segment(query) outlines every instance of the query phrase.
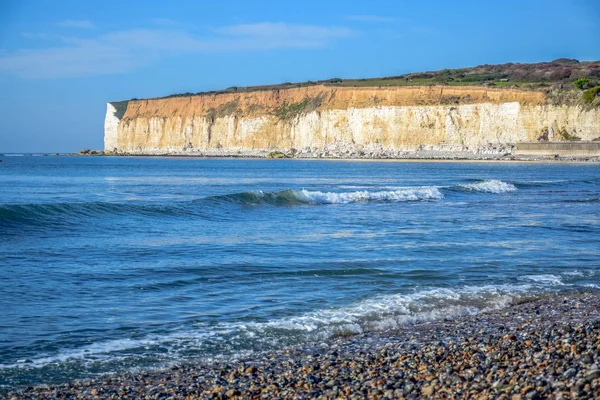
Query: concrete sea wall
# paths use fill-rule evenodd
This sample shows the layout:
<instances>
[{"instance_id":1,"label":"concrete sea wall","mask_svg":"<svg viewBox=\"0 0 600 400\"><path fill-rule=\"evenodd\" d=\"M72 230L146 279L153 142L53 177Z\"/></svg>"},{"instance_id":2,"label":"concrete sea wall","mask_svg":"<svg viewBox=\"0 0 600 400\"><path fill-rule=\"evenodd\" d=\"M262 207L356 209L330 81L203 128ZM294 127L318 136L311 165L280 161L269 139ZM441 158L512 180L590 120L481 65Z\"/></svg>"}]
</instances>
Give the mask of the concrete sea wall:
<instances>
[{"instance_id":1,"label":"concrete sea wall","mask_svg":"<svg viewBox=\"0 0 600 400\"><path fill-rule=\"evenodd\" d=\"M594 142L574 142L550 143L546 142L536 143L517 143L514 151L512 152L516 155L557 155L563 157L575 157L600 156L600 144L599 140Z\"/></svg>"}]
</instances>

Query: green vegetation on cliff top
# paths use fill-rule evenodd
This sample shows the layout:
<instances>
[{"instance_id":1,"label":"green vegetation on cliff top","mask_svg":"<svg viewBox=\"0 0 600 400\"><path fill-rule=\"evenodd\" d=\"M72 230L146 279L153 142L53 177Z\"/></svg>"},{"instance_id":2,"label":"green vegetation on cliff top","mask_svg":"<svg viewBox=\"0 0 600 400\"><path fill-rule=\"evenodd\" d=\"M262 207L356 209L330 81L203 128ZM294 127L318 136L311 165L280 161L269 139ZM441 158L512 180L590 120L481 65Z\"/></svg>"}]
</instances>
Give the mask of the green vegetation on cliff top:
<instances>
[{"instance_id":1,"label":"green vegetation on cliff top","mask_svg":"<svg viewBox=\"0 0 600 400\"><path fill-rule=\"evenodd\" d=\"M537 90L549 92L563 92L590 89L600 85L600 61L579 62L578 60L563 58L554 61L529 64L511 63L492 65L487 64L469 68L451 69L446 69L438 71L411 73L396 76L360 79L346 79L334 78L326 80L243 87L231 87L223 90L204 92L175 94L159 98L169 98L276 90L306 87L320 85L336 87L385 87L442 85L455 86L480 86L504 88L517 88L523 90ZM283 107L278 114L282 120L293 118L295 111L293 107L287 108ZM127 101L111 103L117 108L117 118L121 118L127 108ZM593 102L598 91L586 93L585 103ZM302 104L295 107L304 109L314 104ZM216 115L221 114L226 110L214 110Z\"/></svg>"},{"instance_id":2,"label":"green vegetation on cliff top","mask_svg":"<svg viewBox=\"0 0 600 400\"><path fill-rule=\"evenodd\" d=\"M580 62L576 60L563 58L548 62L529 64L512 63L493 65L481 65L477 67L413 73L387 77L359 79L345 79L333 78L328 80L245 87L231 87L220 91L177 94L171 95L164 98L198 95L211 95L215 94L287 89L319 85L343 87L372 87L437 85L468 86L515 87L525 89L539 89L555 87L559 89L570 89L575 87L571 84L581 78L586 78L593 83L600 83L600 61L588 62Z\"/></svg>"},{"instance_id":3,"label":"green vegetation on cliff top","mask_svg":"<svg viewBox=\"0 0 600 400\"><path fill-rule=\"evenodd\" d=\"M127 108L129 101L127 100L123 100L125 101L111 102L111 103L116 110L114 114L117 119L122 119L127 109Z\"/></svg>"}]
</instances>

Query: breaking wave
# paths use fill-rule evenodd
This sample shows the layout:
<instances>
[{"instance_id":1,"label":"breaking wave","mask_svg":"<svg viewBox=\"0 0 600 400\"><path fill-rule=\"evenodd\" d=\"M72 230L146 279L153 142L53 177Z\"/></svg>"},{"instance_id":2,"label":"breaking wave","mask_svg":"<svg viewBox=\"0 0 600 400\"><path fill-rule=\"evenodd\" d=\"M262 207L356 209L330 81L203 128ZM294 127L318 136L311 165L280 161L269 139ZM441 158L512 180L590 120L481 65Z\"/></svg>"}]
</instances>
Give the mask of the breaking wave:
<instances>
[{"instance_id":1,"label":"breaking wave","mask_svg":"<svg viewBox=\"0 0 600 400\"><path fill-rule=\"evenodd\" d=\"M423 187L421 188L406 188L388 191L377 191L373 192L365 191L360 191L341 193L302 190L296 193L297 198L312 204L342 204L360 202L394 202L417 201L428 201L441 200L444 196L437 187Z\"/></svg>"},{"instance_id":2,"label":"breaking wave","mask_svg":"<svg viewBox=\"0 0 600 400\"><path fill-rule=\"evenodd\" d=\"M521 294L525 294L531 289L531 285L487 285L478 287L470 286L452 289L444 288L426 289L415 293L387 295L367 299L342 308L318 310L300 316L247 326L262 331L270 328L312 332L319 332L319 338L335 335L338 331L357 333L383 331L422 322L475 314L482 312L505 307Z\"/></svg>"},{"instance_id":3,"label":"breaking wave","mask_svg":"<svg viewBox=\"0 0 600 400\"><path fill-rule=\"evenodd\" d=\"M386 188L382 190L361 190L336 192L303 189L299 190L288 189L274 192L265 192L261 190L205 197L190 201L172 202L168 204L132 201L122 202L104 202L100 201L72 203L32 204L12 204L0 205L0 225L17 223L38 226L72 223L67 217L78 218L90 218L113 214L134 214L148 216L158 216L211 215L211 210L205 210L203 206L230 204L249 206L265 204L280 206L361 203L392 203L430 201L438 201L443 199L444 195L441 190L454 190L458 188L472 192L503 193L517 190L514 185L497 180L486 180L479 182L449 187L430 186Z\"/></svg>"},{"instance_id":4,"label":"breaking wave","mask_svg":"<svg viewBox=\"0 0 600 400\"><path fill-rule=\"evenodd\" d=\"M462 188L471 191L489 193L503 193L516 191L517 189L515 185L498 180L493 179L491 180L486 180L468 184L464 184L458 185Z\"/></svg>"},{"instance_id":5,"label":"breaking wave","mask_svg":"<svg viewBox=\"0 0 600 400\"><path fill-rule=\"evenodd\" d=\"M333 337L367 333L373 333L405 328L415 324L477 314L504 308L519 301L554 291L556 286L564 285L561 276L546 274L522 276L519 280L528 282L445 288L425 288L407 293L381 295L354 302L346 306L318 309L299 314L262 321L225 322L214 324L196 323L191 326L181 327L162 333L158 332L142 336L101 341L75 347L58 349L53 353L43 353L30 358L0 364L0 371L44 368L54 365L60 365L66 379L72 379L73 374L95 373L95 369L107 370L126 367L135 369L142 365L166 367L197 357L203 360L241 358L285 347L321 343ZM574 270L562 273L563 277L586 275L585 271ZM594 284L585 284L590 287L599 288Z\"/></svg>"},{"instance_id":6,"label":"breaking wave","mask_svg":"<svg viewBox=\"0 0 600 400\"><path fill-rule=\"evenodd\" d=\"M560 286L565 285L561 277L556 275L550 274L540 274L538 275L526 275L522 276L522 279L548 285L555 286ZM570 273L575 275L575 272Z\"/></svg>"},{"instance_id":7,"label":"breaking wave","mask_svg":"<svg viewBox=\"0 0 600 400\"><path fill-rule=\"evenodd\" d=\"M441 200L444 196L437 187L416 187L414 188L399 188L395 190L379 191L326 192L321 191L299 190L287 190L275 192L269 192L257 191L240 193L222 196L216 196L209 198L214 201L224 201L247 205L269 204L276 205L311 204L343 204L363 202L397 202L420 201L432 201Z\"/></svg>"},{"instance_id":8,"label":"breaking wave","mask_svg":"<svg viewBox=\"0 0 600 400\"><path fill-rule=\"evenodd\" d=\"M324 340L340 334L355 334L384 331L423 322L475 314L505 307L523 295L530 294L531 285L500 285L470 286L451 289L447 288L433 288L411 293L378 296L353 303L345 307L315 310L299 315L259 322L222 323L212 326L199 326L165 334L155 334L135 339L118 339L88 344L78 348L63 349L54 354L43 354L38 357L0 365L0 369L11 368L39 368L54 363L95 363L112 362L127 363L126 359L146 357L157 353L156 349L161 349L163 362L176 362L190 353L207 355L216 354L234 356L250 349L259 352L279 347Z\"/></svg>"}]
</instances>

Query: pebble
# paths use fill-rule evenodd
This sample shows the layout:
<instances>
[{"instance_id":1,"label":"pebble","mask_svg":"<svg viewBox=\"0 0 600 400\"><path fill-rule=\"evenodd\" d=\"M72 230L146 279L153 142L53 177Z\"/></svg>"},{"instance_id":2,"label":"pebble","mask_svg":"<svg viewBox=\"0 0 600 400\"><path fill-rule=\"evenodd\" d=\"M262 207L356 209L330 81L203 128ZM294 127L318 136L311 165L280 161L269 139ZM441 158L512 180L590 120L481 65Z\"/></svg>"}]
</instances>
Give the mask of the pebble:
<instances>
[{"instance_id":1,"label":"pebble","mask_svg":"<svg viewBox=\"0 0 600 400\"><path fill-rule=\"evenodd\" d=\"M573 368L569 368L563 375L565 379L566 378L568 379L573 377L577 374L577 370Z\"/></svg>"},{"instance_id":2,"label":"pebble","mask_svg":"<svg viewBox=\"0 0 600 400\"><path fill-rule=\"evenodd\" d=\"M589 381L596 380L594 379L600 378L600 370L596 369L595 370L591 370L586 376L586 379Z\"/></svg>"}]
</instances>

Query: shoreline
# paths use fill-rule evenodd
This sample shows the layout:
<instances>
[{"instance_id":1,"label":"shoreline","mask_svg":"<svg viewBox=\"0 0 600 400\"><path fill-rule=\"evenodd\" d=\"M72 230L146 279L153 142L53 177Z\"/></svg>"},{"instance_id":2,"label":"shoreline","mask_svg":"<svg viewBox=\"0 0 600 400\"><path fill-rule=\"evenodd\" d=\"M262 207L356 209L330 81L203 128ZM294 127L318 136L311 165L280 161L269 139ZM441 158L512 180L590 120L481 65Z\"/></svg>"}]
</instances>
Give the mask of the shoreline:
<instances>
[{"instance_id":1,"label":"shoreline","mask_svg":"<svg viewBox=\"0 0 600 400\"><path fill-rule=\"evenodd\" d=\"M169 155L128 155L120 156L109 155L101 157L114 157L133 158L137 157L144 158L170 158L193 159L216 160L276 160L299 161L354 162L376 162L419 163L527 163L532 164L537 163L541 164L543 163L552 164L556 163L565 164L600 164L600 157L592 159L584 158L571 158L567 159L563 158L557 158L516 159L451 159L429 158L384 158L380 159L370 158L288 158L274 159L263 157L258 157L218 156L203 156Z\"/></svg>"},{"instance_id":2,"label":"shoreline","mask_svg":"<svg viewBox=\"0 0 600 400\"><path fill-rule=\"evenodd\" d=\"M44 153L5 153L0 155L8 158L17 157L85 157L156 158L217 159L235 159L258 160L262 159L273 160L295 160L318 161L350 161L355 162L359 161L372 162L511 162L534 163L600 163L600 156L547 156L541 155L537 156L527 155L478 155L474 154L465 156L464 154L450 155L446 154L440 155L421 155L414 153L401 156L359 157L354 155L342 156L323 156L291 155L280 152L281 156L271 157L266 153L249 153L245 154L229 153L216 154L208 153L118 153L98 151L91 153L58 153L54 154Z\"/></svg>"},{"instance_id":3,"label":"shoreline","mask_svg":"<svg viewBox=\"0 0 600 400\"><path fill-rule=\"evenodd\" d=\"M481 156L465 157L457 156L423 157L417 156L395 157L296 157L268 157L264 155L253 155L247 154L243 155L231 154L220 155L210 154L112 154L80 155L76 154L75 156L88 157L121 157L162 158L185 158L208 159L248 159L257 160L261 159L274 160L295 160L318 161L343 161L390 162L517 162L530 163L534 162L563 163L600 163L600 156L585 156L577 157L573 156L565 157L537 156L516 156L486 157Z\"/></svg>"},{"instance_id":4,"label":"shoreline","mask_svg":"<svg viewBox=\"0 0 600 400\"><path fill-rule=\"evenodd\" d=\"M600 290L586 291L547 295L522 301L504 308L474 315L421 323L386 332L341 336L310 346L288 348L236 361L218 361L207 363L186 363L168 369L119 374L54 386L41 386L7 394L8 398L27 399L50 398L247 398L467 398L537 399L542 398L600 398Z\"/></svg>"}]
</instances>

